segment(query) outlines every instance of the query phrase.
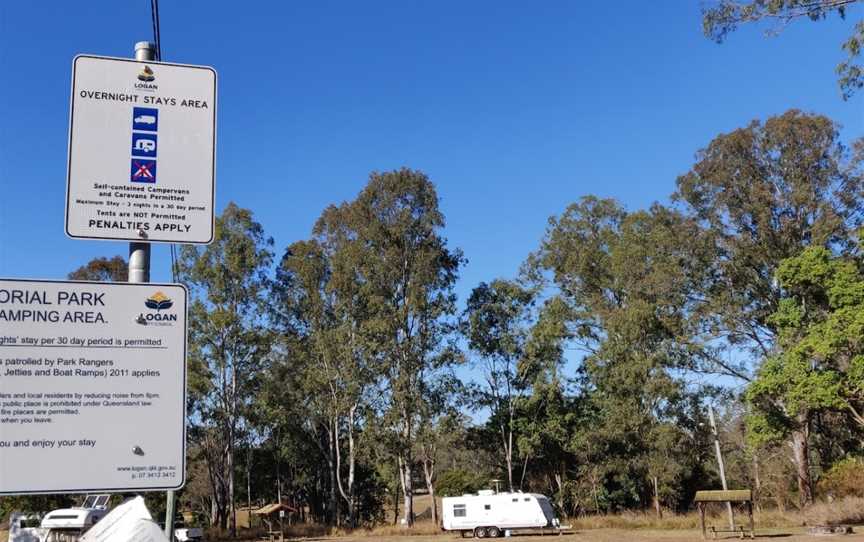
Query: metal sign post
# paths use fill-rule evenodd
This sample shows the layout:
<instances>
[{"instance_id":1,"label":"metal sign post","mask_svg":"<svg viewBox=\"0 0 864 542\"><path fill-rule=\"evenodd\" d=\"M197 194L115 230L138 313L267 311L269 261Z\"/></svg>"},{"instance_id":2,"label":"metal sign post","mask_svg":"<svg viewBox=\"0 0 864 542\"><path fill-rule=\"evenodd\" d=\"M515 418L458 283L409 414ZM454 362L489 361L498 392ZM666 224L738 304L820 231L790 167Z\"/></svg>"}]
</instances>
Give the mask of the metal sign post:
<instances>
[{"instance_id":1,"label":"metal sign post","mask_svg":"<svg viewBox=\"0 0 864 542\"><path fill-rule=\"evenodd\" d=\"M134 283L149 282L150 278L150 274L151 244L147 242L129 242L129 249L128 274L128 281ZM135 59L139 61L150 61L154 60L155 54L154 45L147 41L135 43Z\"/></svg>"},{"instance_id":2,"label":"metal sign post","mask_svg":"<svg viewBox=\"0 0 864 542\"><path fill-rule=\"evenodd\" d=\"M149 282L150 276L151 244L146 242L129 242L128 280L133 283L144 282ZM173 525L176 506L175 491L169 490L166 497L166 509L164 533L170 542L174 541L174 530ZM155 45L145 41L136 43L135 48L135 59L139 61L150 61L155 60Z\"/></svg>"}]
</instances>

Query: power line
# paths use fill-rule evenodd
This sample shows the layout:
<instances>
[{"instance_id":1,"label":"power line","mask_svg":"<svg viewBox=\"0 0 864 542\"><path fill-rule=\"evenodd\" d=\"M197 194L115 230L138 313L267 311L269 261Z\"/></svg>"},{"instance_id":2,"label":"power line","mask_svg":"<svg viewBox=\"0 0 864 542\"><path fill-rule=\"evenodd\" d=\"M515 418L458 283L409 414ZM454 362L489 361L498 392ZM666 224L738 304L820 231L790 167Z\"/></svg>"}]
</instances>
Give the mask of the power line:
<instances>
[{"instance_id":1,"label":"power line","mask_svg":"<svg viewBox=\"0 0 864 542\"><path fill-rule=\"evenodd\" d=\"M160 21L158 0L151 0L151 16L153 33L153 37L155 49L155 56L157 61L162 61L161 48ZM173 242L170 247L171 272L172 282L178 282L177 261L177 251L176 246Z\"/></svg>"},{"instance_id":2,"label":"power line","mask_svg":"<svg viewBox=\"0 0 864 542\"><path fill-rule=\"evenodd\" d=\"M151 0L151 15L152 21L154 42L156 54L156 60L161 62L162 58L161 51L160 26L158 0Z\"/></svg>"}]
</instances>

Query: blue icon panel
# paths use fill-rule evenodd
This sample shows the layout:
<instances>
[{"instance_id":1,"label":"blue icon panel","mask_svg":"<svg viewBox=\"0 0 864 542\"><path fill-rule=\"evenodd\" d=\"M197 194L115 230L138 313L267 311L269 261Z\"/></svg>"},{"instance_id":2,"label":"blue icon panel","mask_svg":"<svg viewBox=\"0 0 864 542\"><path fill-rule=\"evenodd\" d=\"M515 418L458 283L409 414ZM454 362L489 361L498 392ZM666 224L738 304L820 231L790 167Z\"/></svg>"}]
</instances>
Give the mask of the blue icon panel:
<instances>
[{"instance_id":1,"label":"blue icon panel","mask_svg":"<svg viewBox=\"0 0 864 542\"><path fill-rule=\"evenodd\" d=\"M131 161L131 182L156 183L156 169L157 165L155 160L133 158Z\"/></svg>"},{"instance_id":2,"label":"blue icon panel","mask_svg":"<svg viewBox=\"0 0 864 542\"><path fill-rule=\"evenodd\" d=\"M132 137L132 156L155 158L157 155L157 135L155 134L141 133L133 132Z\"/></svg>"},{"instance_id":3,"label":"blue icon panel","mask_svg":"<svg viewBox=\"0 0 864 542\"><path fill-rule=\"evenodd\" d=\"M132 129L138 131L138 130L145 131L156 132L158 128L158 109L153 108L133 107L133 122Z\"/></svg>"}]
</instances>

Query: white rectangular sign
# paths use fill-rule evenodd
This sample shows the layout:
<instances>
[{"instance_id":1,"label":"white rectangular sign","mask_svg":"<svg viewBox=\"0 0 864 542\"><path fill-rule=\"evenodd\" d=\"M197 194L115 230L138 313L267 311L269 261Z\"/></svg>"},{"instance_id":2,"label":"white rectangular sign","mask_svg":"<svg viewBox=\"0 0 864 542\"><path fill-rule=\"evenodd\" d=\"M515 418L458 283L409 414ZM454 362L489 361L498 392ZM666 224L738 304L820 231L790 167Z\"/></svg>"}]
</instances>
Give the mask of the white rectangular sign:
<instances>
[{"instance_id":1,"label":"white rectangular sign","mask_svg":"<svg viewBox=\"0 0 864 542\"><path fill-rule=\"evenodd\" d=\"M186 311L187 293L183 285L143 284L0 279L0 494L56 493L102 491L139 491L180 488L185 482Z\"/></svg>"},{"instance_id":2,"label":"white rectangular sign","mask_svg":"<svg viewBox=\"0 0 864 542\"><path fill-rule=\"evenodd\" d=\"M216 123L216 71L207 67L80 55L74 59L70 118L66 216L66 234L74 238L189 243L209 243L213 239Z\"/></svg>"}]
</instances>

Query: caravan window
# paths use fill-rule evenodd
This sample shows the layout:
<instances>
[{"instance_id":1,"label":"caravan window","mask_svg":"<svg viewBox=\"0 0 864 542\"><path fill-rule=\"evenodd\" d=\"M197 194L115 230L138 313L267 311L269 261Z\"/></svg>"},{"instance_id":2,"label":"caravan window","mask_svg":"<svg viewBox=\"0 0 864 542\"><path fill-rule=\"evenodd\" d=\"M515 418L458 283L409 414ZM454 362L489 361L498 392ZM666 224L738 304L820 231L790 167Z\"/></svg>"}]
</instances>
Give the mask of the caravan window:
<instances>
[{"instance_id":1,"label":"caravan window","mask_svg":"<svg viewBox=\"0 0 864 542\"><path fill-rule=\"evenodd\" d=\"M453 516L456 517L466 517L466 505L464 504L454 504L453 507Z\"/></svg>"},{"instance_id":2,"label":"caravan window","mask_svg":"<svg viewBox=\"0 0 864 542\"><path fill-rule=\"evenodd\" d=\"M484 507L485 510L491 510L491 505L489 504L485 504Z\"/></svg>"},{"instance_id":3,"label":"caravan window","mask_svg":"<svg viewBox=\"0 0 864 542\"><path fill-rule=\"evenodd\" d=\"M108 502L109 496L105 495L104 495L97 498L95 506L98 507L102 507L106 506Z\"/></svg>"}]
</instances>

